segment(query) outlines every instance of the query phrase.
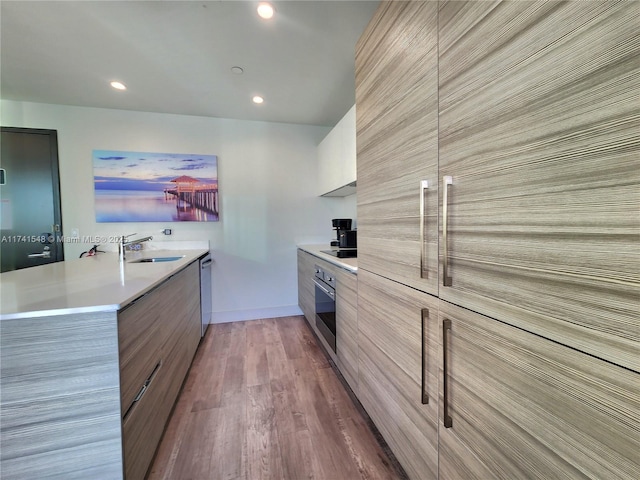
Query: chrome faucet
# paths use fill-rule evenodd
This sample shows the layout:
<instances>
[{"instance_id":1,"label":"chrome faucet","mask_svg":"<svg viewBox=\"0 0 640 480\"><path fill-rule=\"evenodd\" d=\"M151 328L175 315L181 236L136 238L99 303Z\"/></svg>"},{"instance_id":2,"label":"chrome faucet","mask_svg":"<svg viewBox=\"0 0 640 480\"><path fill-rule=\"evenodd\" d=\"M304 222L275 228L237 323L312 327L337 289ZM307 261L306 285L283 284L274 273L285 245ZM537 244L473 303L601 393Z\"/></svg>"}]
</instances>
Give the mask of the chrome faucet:
<instances>
[{"instance_id":1,"label":"chrome faucet","mask_svg":"<svg viewBox=\"0 0 640 480\"><path fill-rule=\"evenodd\" d=\"M126 239L132 236L137 234L135 232L134 234L124 235L120 238L119 247L119 260L122 262L125 258L125 251L127 247L134 245L140 244L146 241L152 240L152 236L145 237L143 238L132 240L127 241Z\"/></svg>"}]
</instances>

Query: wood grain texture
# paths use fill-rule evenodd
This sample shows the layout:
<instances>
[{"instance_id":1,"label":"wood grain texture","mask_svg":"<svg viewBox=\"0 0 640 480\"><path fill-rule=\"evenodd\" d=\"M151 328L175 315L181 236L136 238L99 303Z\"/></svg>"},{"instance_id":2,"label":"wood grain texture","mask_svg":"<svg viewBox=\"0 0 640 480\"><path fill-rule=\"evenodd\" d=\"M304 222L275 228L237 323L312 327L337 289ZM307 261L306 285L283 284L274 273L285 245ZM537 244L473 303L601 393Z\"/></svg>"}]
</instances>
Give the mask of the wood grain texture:
<instances>
[{"instance_id":1,"label":"wood grain texture","mask_svg":"<svg viewBox=\"0 0 640 480\"><path fill-rule=\"evenodd\" d=\"M315 257L299 249L297 252L298 290L298 303L308 321L312 323L315 322L315 293L313 280L314 274Z\"/></svg>"},{"instance_id":2,"label":"wood grain texture","mask_svg":"<svg viewBox=\"0 0 640 480\"><path fill-rule=\"evenodd\" d=\"M356 98L358 209L358 267L384 276L433 294L437 294L438 254L438 189L437 2L382 2L357 44L356 53ZM420 184L425 179L429 186L425 196L425 217L420 218ZM424 274L421 279L421 252L424 246L426 250ZM421 220L425 228L424 245L420 236Z\"/></svg>"},{"instance_id":3,"label":"wood grain texture","mask_svg":"<svg viewBox=\"0 0 640 480\"><path fill-rule=\"evenodd\" d=\"M133 372L140 381L136 388L123 390L123 415L132 403L126 403L125 398L127 391L132 390L137 394L156 366L160 365L142 398L133 405L127 417L123 419L123 442L125 473L127 479L143 479L148 470L174 404L200 341L199 264L195 262L150 292L119 316L119 335L121 339L121 361L124 367L121 382L125 382L126 375ZM148 331L137 332L132 325L142 328L148 327ZM130 338L131 334L136 334L138 340ZM146 370L139 365L147 366Z\"/></svg>"},{"instance_id":4,"label":"wood grain texture","mask_svg":"<svg viewBox=\"0 0 640 480\"><path fill-rule=\"evenodd\" d=\"M439 14L439 116L440 176L452 175L448 242L452 287L440 287L441 298L510 323L639 372L640 310L640 135L640 36L640 11L636 2L581 2L441 2Z\"/></svg>"},{"instance_id":5,"label":"wood grain texture","mask_svg":"<svg viewBox=\"0 0 640 480\"><path fill-rule=\"evenodd\" d=\"M93 478L122 479L123 463L122 455L118 361L117 324L115 312L106 312L2 321L0 340L1 369L0 410L0 469L3 479L50 478L80 479Z\"/></svg>"},{"instance_id":6,"label":"wood grain texture","mask_svg":"<svg viewBox=\"0 0 640 480\"><path fill-rule=\"evenodd\" d=\"M171 317L164 315L164 312L169 311L178 300L179 289L175 289L172 282L166 282L151 291L118 313L118 337L121 371L120 378L123 415L131 405L142 386L162 358L161 348L168 338L171 328L170 324L174 321Z\"/></svg>"},{"instance_id":7,"label":"wood grain texture","mask_svg":"<svg viewBox=\"0 0 640 480\"><path fill-rule=\"evenodd\" d=\"M340 480L367 479L403 479L403 473L392 468L388 458L333 371L303 316L211 325L196 356L149 474L149 480L166 479L257 479L297 479L310 478ZM257 374L256 366L266 353L267 371ZM220 400L205 405L201 402L206 396Z\"/></svg>"},{"instance_id":8,"label":"wood grain texture","mask_svg":"<svg viewBox=\"0 0 640 480\"><path fill-rule=\"evenodd\" d=\"M358 278L359 375L359 394L362 403L398 459L411 478L420 479L438 478L438 357L437 298L365 271L359 271ZM423 340L426 345L424 362L426 366L425 391L430 398L428 404L422 404L423 382ZM428 311L423 339L422 312L425 307Z\"/></svg>"},{"instance_id":9,"label":"wood grain texture","mask_svg":"<svg viewBox=\"0 0 640 480\"><path fill-rule=\"evenodd\" d=\"M448 344L449 405L453 426L445 429L440 422L440 479L547 479L552 478L637 479L640 467L640 374L621 368L503 323L440 300L440 320L449 319L452 323Z\"/></svg>"},{"instance_id":10,"label":"wood grain texture","mask_svg":"<svg viewBox=\"0 0 640 480\"><path fill-rule=\"evenodd\" d=\"M337 272L336 299L336 346L337 366L354 393L358 396L358 336L357 313L357 275L338 268Z\"/></svg>"}]
</instances>

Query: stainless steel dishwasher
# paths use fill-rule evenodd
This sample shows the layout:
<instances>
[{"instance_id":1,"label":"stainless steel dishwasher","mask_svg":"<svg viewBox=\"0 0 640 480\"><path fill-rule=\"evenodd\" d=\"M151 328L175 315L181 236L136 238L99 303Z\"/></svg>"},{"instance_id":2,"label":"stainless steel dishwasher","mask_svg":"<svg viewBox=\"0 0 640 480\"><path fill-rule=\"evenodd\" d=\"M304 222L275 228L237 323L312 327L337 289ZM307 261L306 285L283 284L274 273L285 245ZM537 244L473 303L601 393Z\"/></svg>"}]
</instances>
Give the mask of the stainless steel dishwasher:
<instances>
[{"instance_id":1,"label":"stainless steel dishwasher","mask_svg":"<svg viewBox=\"0 0 640 480\"><path fill-rule=\"evenodd\" d=\"M210 252L200 259L200 283L201 315L202 326L201 329L201 336L205 336L204 335L208 326L211 322L212 314L212 258Z\"/></svg>"}]
</instances>

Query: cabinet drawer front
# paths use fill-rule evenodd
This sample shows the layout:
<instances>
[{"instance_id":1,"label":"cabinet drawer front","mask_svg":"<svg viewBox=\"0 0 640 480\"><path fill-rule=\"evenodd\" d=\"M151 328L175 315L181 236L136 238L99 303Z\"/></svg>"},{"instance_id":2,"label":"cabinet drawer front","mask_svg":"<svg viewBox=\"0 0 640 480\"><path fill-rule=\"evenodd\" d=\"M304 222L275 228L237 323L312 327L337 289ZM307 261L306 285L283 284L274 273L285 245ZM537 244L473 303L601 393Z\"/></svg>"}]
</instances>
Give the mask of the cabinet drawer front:
<instances>
[{"instance_id":1,"label":"cabinet drawer front","mask_svg":"<svg viewBox=\"0 0 640 480\"><path fill-rule=\"evenodd\" d=\"M120 358L120 376L122 405L123 413L127 410L140 390L145 381L162 358L164 345L168 342L175 342L176 336L184 329L196 322L195 317L199 317L199 279L198 264L194 263L166 281L118 314L118 331Z\"/></svg>"},{"instance_id":2,"label":"cabinet drawer front","mask_svg":"<svg viewBox=\"0 0 640 480\"><path fill-rule=\"evenodd\" d=\"M359 397L364 407L411 478L437 478L438 385L437 308L438 304L436 298L368 272L358 272L359 382Z\"/></svg>"},{"instance_id":3,"label":"cabinet drawer front","mask_svg":"<svg viewBox=\"0 0 640 480\"><path fill-rule=\"evenodd\" d=\"M638 206L640 202L640 153L638 105L640 40L637 34L640 17L636 2L501 2L447 2L440 9L440 116L439 147L440 177L451 176L447 237L440 236L441 256L446 244L451 287L440 287L441 298L517 325L607 360L640 371L640 355L636 354L640 335L640 271Z\"/></svg>"},{"instance_id":4,"label":"cabinet drawer front","mask_svg":"<svg viewBox=\"0 0 640 480\"><path fill-rule=\"evenodd\" d=\"M440 472L443 479L456 478L545 479L554 478L635 479L640 468L640 375L527 332L440 300L440 321L448 320L452 323L445 346L441 330L441 356L446 353L447 395L441 394L440 449ZM451 417L451 428L444 427L445 410Z\"/></svg>"},{"instance_id":5,"label":"cabinet drawer front","mask_svg":"<svg viewBox=\"0 0 640 480\"><path fill-rule=\"evenodd\" d=\"M144 478L164 430L165 423L173 404L168 402L163 393L171 372L167 372L169 365L165 360L160 366L153 376L152 381L140 399L132 405L123 421L123 445L125 472L125 478L130 479Z\"/></svg>"},{"instance_id":6,"label":"cabinet drawer front","mask_svg":"<svg viewBox=\"0 0 640 480\"><path fill-rule=\"evenodd\" d=\"M164 312L171 308L171 289L163 284L143 297L123 311L118 316L118 332L120 356L120 373L121 395L123 414L129 407L145 382L161 358L160 350L168 335L167 319L163 318Z\"/></svg>"}]
</instances>

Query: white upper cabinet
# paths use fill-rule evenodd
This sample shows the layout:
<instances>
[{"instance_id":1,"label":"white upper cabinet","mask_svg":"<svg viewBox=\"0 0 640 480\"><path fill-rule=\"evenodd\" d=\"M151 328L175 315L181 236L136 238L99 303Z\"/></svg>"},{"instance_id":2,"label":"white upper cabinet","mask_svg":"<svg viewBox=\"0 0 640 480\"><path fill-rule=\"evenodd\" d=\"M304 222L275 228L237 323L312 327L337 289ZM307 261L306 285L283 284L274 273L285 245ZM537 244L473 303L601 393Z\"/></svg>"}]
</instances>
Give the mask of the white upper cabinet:
<instances>
[{"instance_id":1,"label":"white upper cabinet","mask_svg":"<svg viewBox=\"0 0 640 480\"><path fill-rule=\"evenodd\" d=\"M355 104L336 125L318 146L318 173L319 195L332 196L345 196L355 193L355 185L350 185L356 183L356 137Z\"/></svg>"}]
</instances>

